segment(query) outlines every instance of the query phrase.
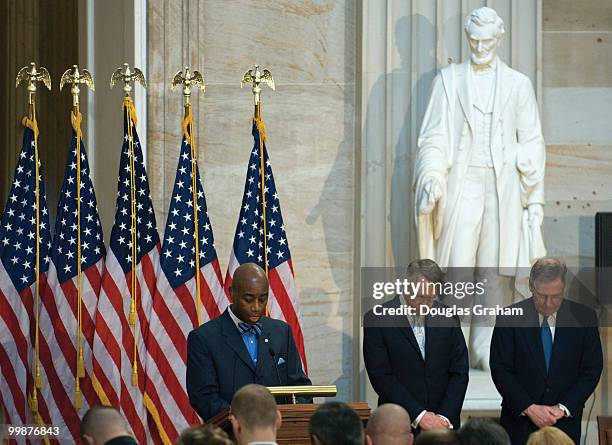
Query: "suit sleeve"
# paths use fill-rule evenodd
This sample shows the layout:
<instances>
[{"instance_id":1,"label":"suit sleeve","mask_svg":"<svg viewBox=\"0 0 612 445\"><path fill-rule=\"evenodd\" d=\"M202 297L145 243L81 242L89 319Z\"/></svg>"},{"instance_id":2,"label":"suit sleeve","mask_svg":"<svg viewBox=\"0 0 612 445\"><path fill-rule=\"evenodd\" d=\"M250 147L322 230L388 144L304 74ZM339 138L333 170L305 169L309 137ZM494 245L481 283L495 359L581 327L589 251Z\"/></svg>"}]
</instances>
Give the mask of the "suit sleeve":
<instances>
[{"instance_id":1,"label":"suit sleeve","mask_svg":"<svg viewBox=\"0 0 612 445\"><path fill-rule=\"evenodd\" d=\"M304 386L313 384L304 372L300 356L290 327L287 325L287 381L289 386ZM313 399L308 397L297 397L298 403L313 403Z\"/></svg>"},{"instance_id":2,"label":"suit sleeve","mask_svg":"<svg viewBox=\"0 0 612 445\"><path fill-rule=\"evenodd\" d=\"M200 336L197 331L193 331L188 335L187 350L186 385L190 404L202 419L207 420L230 405L219 395L219 385L216 370L209 350L207 346Z\"/></svg>"},{"instance_id":3,"label":"suit sleeve","mask_svg":"<svg viewBox=\"0 0 612 445\"><path fill-rule=\"evenodd\" d=\"M490 359L490 365L492 378L496 387L510 411L517 419L527 407L535 402L531 397L524 389L516 377L516 365L521 366L516 361L515 357L514 332L515 328L499 326L499 320L494 330L491 342Z\"/></svg>"},{"instance_id":4,"label":"suit sleeve","mask_svg":"<svg viewBox=\"0 0 612 445\"><path fill-rule=\"evenodd\" d=\"M451 354L449 366L449 372L450 376L446 395L439 407L437 414L440 414L450 419L459 419L465 396L468 384L469 364L468 353L464 337L461 329L458 325L452 328L452 336L453 346L451 350Z\"/></svg>"},{"instance_id":5,"label":"suit sleeve","mask_svg":"<svg viewBox=\"0 0 612 445\"><path fill-rule=\"evenodd\" d=\"M383 328L375 327L364 327L363 352L366 369L371 383L378 396L386 401L398 404L406 409L413 420L425 409L396 378L391 367L390 359L383 336Z\"/></svg>"},{"instance_id":6,"label":"suit sleeve","mask_svg":"<svg viewBox=\"0 0 612 445\"><path fill-rule=\"evenodd\" d=\"M585 337L579 364L579 376L576 382L567 393L563 396L559 402L568 408L571 414L574 415L581 412L587 399L593 392L599 381L603 367L603 358L601 342L599 332L596 323L597 321L594 313L592 323L588 325Z\"/></svg>"}]
</instances>

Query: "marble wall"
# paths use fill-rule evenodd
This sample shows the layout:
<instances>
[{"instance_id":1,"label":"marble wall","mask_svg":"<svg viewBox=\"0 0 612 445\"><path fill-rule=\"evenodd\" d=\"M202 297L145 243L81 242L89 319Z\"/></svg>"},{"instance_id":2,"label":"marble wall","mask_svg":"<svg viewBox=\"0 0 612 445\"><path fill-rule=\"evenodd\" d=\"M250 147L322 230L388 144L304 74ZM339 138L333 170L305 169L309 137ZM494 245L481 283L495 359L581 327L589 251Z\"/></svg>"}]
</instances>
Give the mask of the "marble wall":
<instances>
[{"instance_id":1,"label":"marble wall","mask_svg":"<svg viewBox=\"0 0 612 445\"><path fill-rule=\"evenodd\" d=\"M594 265L594 216L597 211L612 211L612 133L610 129L610 117L612 113L612 24L612 3L606 0L588 0L577 3L569 0L543 0L543 129L547 147L547 155L545 241L551 253L564 256L568 261L577 265Z\"/></svg>"},{"instance_id":2,"label":"marble wall","mask_svg":"<svg viewBox=\"0 0 612 445\"><path fill-rule=\"evenodd\" d=\"M185 64L204 73L207 93L195 92L193 98L200 165L221 268L225 272L229 258L243 191L248 158L252 146L251 125L253 98L249 88L240 89L240 81L244 72L256 63L272 71L277 89L275 93L264 87L263 111L268 133L268 148L280 199L299 292L310 377L315 384L337 384L340 399L353 399L353 263L355 230L353 221L355 185L356 43L357 1L276 0L206 1L155 0L148 2L148 167L158 225L163 230L174 180L181 135L181 92L170 92L169 81Z\"/></svg>"},{"instance_id":3,"label":"marble wall","mask_svg":"<svg viewBox=\"0 0 612 445\"><path fill-rule=\"evenodd\" d=\"M543 0L543 65L542 70L543 92L543 128L547 148L546 200L544 228L545 242L550 253L564 257L569 263L578 266L591 266L595 264L595 240L594 225L596 212L612 211L612 133L609 128L612 112L612 3L607 0L586 0L579 2L568 0ZM609 349L612 339L611 328L604 328L601 333L604 342L605 364L604 373L595 394L587 403L587 410L593 404L593 413L609 415L611 394L609 382L612 359ZM593 414L587 443L596 443L595 424Z\"/></svg>"}]
</instances>

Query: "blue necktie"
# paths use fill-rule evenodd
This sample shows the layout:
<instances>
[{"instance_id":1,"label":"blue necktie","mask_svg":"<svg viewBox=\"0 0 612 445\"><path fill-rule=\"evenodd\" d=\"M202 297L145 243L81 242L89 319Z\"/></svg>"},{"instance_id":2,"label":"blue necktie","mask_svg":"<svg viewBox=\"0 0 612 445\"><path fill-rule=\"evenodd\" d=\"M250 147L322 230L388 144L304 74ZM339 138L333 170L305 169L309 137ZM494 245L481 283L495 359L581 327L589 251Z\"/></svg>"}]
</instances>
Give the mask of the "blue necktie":
<instances>
[{"instance_id":1,"label":"blue necktie","mask_svg":"<svg viewBox=\"0 0 612 445\"><path fill-rule=\"evenodd\" d=\"M258 338L261 334L262 330L262 327L260 323L251 324L240 322L238 324L238 328L253 364L257 365L258 347Z\"/></svg>"},{"instance_id":2,"label":"blue necktie","mask_svg":"<svg viewBox=\"0 0 612 445\"><path fill-rule=\"evenodd\" d=\"M541 327L541 337L544 354L546 369L549 370L553 344L552 332L548 323L548 316L544 316L543 321Z\"/></svg>"},{"instance_id":3,"label":"blue necktie","mask_svg":"<svg viewBox=\"0 0 612 445\"><path fill-rule=\"evenodd\" d=\"M242 322L239 322L238 327L240 331L241 334L249 334L258 336L262 333L262 328L261 323L250 324Z\"/></svg>"}]
</instances>

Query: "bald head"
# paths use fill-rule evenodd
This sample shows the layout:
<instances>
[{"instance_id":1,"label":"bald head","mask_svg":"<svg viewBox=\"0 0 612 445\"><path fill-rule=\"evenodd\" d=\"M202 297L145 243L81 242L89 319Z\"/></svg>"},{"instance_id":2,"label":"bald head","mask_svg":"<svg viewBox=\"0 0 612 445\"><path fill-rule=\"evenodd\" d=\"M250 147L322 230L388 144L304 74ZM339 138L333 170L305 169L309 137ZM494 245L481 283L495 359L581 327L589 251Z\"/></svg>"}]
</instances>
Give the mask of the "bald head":
<instances>
[{"instance_id":1,"label":"bald head","mask_svg":"<svg viewBox=\"0 0 612 445\"><path fill-rule=\"evenodd\" d=\"M90 445L101 445L114 438L122 436L131 436L132 434L125 420L118 410L109 406L105 406L95 405L86 412L81 421L80 432L84 443Z\"/></svg>"},{"instance_id":2,"label":"bald head","mask_svg":"<svg viewBox=\"0 0 612 445\"><path fill-rule=\"evenodd\" d=\"M232 298L232 312L242 321L248 323L254 323L258 322L260 317L265 314L268 298L268 280L265 272L261 267L254 263L245 263L238 267L234 272L230 289L230 294Z\"/></svg>"},{"instance_id":3,"label":"bald head","mask_svg":"<svg viewBox=\"0 0 612 445\"><path fill-rule=\"evenodd\" d=\"M411 420L409 415L404 408L395 404L388 403L380 406L373 411L368 421L366 429L366 434L370 439L373 445L392 445L396 444L411 445L413 440L411 429Z\"/></svg>"},{"instance_id":4,"label":"bald head","mask_svg":"<svg viewBox=\"0 0 612 445\"><path fill-rule=\"evenodd\" d=\"M232 279L232 288L236 290L248 287L251 283L264 281L267 285L267 278L264 270L258 265L254 263L244 263L235 270Z\"/></svg>"}]
</instances>

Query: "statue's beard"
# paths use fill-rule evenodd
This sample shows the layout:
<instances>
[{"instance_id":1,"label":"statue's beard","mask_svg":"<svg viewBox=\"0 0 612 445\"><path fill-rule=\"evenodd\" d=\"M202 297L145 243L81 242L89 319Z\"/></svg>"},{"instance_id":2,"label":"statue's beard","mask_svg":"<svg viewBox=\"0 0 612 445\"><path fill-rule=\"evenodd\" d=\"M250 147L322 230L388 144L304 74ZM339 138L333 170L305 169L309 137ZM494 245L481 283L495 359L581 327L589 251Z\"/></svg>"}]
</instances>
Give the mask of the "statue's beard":
<instances>
[{"instance_id":1,"label":"statue's beard","mask_svg":"<svg viewBox=\"0 0 612 445\"><path fill-rule=\"evenodd\" d=\"M474 53L471 54L471 60L473 64L478 65L483 65L490 64L493 60L495 56L495 52L491 51L480 56Z\"/></svg>"}]
</instances>

